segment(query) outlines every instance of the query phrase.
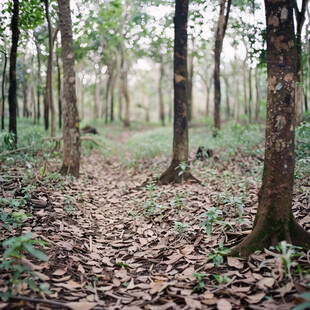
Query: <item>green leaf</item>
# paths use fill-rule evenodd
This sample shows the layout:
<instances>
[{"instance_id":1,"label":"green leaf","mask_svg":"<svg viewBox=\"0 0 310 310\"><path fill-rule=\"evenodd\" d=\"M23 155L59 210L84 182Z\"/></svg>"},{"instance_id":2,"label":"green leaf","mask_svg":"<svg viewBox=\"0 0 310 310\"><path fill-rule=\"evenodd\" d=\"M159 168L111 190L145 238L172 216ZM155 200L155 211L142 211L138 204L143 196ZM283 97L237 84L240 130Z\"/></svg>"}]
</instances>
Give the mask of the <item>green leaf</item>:
<instances>
[{"instance_id":1,"label":"green leaf","mask_svg":"<svg viewBox=\"0 0 310 310\"><path fill-rule=\"evenodd\" d=\"M310 307L310 301L306 301L308 302L305 302L296 306L291 309L292 310L299 310L308 309L306 308Z\"/></svg>"},{"instance_id":2,"label":"green leaf","mask_svg":"<svg viewBox=\"0 0 310 310\"><path fill-rule=\"evenodd\" d=\"M212 231L212 225L211 224L207 224L206 227L206 231L209 236L211 235Z\"/></svg>"},{"instance_id":3,"label":"green leaf","mask_svg":"<svg viewBox=\"0 0 310 310\"><path fill-rule=\"evenodd\" d=\"M48 261L48 256L46 254L39 250L35 249L32 245L33 244L27 243L26 244L25 242L24 247L27 251L30 254L34 257L39 259L43 261Z\"/></svg>"}]
</instances>

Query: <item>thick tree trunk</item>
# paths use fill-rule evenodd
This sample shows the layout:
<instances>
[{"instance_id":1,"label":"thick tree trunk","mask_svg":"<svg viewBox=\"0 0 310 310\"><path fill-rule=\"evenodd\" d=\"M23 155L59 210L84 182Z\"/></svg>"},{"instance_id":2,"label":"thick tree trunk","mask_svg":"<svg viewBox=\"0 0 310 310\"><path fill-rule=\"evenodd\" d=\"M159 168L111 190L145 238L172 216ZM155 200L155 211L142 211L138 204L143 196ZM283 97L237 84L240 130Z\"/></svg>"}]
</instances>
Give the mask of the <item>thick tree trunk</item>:
<instances>
[{"instance_id":1,"label":"thick tree trunk","mask_svg":"<svg viewBox=\"0 0 310 310\"><path fill-rule=\"evenodd\" d=\"M220 117L221 90L220 85L220 60L223 46L223 42L227 26L231 3L231 0L221 0L220 7L220 11L215 41L214 58L215 63L214 72L214 128L220 129L221 122ZM225 11L225 6L226 8L226 14Z\"/></svg>"},{"instance_id":2,"label":"thick tree trunk","mask_svg":"<svg viewBox=\"0 0 310 310\"><path fill-rule=\"evenodd\" d=\"M186 181L197 181L191 174L189 170L188 157L188 120L187 116L188 110L188 98L187 89L188 85L187 72L187 30L188 4L189 0L176 0L175 15L174 20L175 28L174 51L174 125L172 161L169 168L163 173L159 179L159 184L178 183L182 183ZM181 169L181 164L185 168Z\"/></svg>"},{"instance_id":3,"label":"thick tree trunk","mask_svg":"<svg viewBox=\"0 0 310 310\"><path fill-rule=\"evenodd\" d=\"M1 128L3 131L5 127L4 124L4 108L5 104L6 80L6 75L7 59L7 55L6 51L3 51L3 65L2 82L1 88L2 90L2 95L1 112Z\"/></svg>"},{"instance_id":4,"label":"thick tree trunk","mask_svg":"<svg viewBox=\"0 0 310 310\"><path fill-rule=\"evenodd\" d=\"M17 51L19 35L20 32L18 27L19 11L19 0L13 0L13 12L11 25L12 35L12 43L10 55L9 79L10 84L9 87L9 94L8 98L9 106L9 132L12 132L14 134L14 138L13 147L16 148L17 140L17 130L16 121L17 103L16 92L17 88L16 77L16 71Z\"/></svg>"},{"instance_id":5,"label":"thick tree trunk","mask_svg":"<svg viewBox=\"0 0 310 310\"><path fill-rule=\"evenodd\" d=\"M63 74L63 137L64 141L63 162L60 173L64 175L71 174L77 178L79 177L80 155L80 144L79 119L77 105L75 81L75 63L73 42L72 27L70 4L70 0L58 0L59 16L59 20L61 35L62 52Z\"/></svg>"},{"instance_id":6,"label":"thick tree trunk","mask_svg":"<svg viewBox=\"0 0 310 310\"><path fill-rule=\"evenodd\" d=\"M267 54L268 88L266 134L265 156L262 186L259 193L259 205L252 232L238 245L232 251L233 255L246 255L258 250L272 246L283 240L292 244L310 248L310 234L295 221L292 211L292 201L294 177L294 140L295 86L296 79L295 70L295 54L293 12L292 3L286 0L265 0L267 31Z\"/></svg>"},{"instance_id":7,"label":"thick tree trunk","mask_svg":"<svg viewBox=\"0 0 310 310\"><path fill-rule=\"evenodd\" d=\"M159 102L159 116L162 126L165 126L165 115L164 110L163 93L162 86L164 75L164 65L162 56L160 54L160 72L158 84Z\"/></svg>"},{"instance_id":8,"label":"thick tree trunk","mask_svg":"<svg viewBox=\"0 0 310 310\"><path fill-rule=\"evenodd\" d=\"M57 42L56 47L56 57L57 75L57 87L58 105L58 114L59 112L58 119L59 117L58 123L59 129L62 128L62 106L61 89L61 72L59 60L58 46L58 42L56 41Z\"/></svg>"}]
</instances>

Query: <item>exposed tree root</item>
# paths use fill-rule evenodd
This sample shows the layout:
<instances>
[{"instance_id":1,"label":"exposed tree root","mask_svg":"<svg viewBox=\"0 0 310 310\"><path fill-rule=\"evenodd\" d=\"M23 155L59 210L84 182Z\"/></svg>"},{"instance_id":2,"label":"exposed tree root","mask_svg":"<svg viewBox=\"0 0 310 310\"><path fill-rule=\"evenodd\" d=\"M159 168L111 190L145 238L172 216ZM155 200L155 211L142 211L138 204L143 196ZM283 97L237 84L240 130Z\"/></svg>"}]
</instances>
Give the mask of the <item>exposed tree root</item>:
<instances>
[{"instance_id":1,"label":"exposed tree root","mask_svg":"<svg viewBox=\"0 0 310 310\"><path fill-rule=\"evenodd\" d=\"M281 224L280 226L277 222L271 229L262 218L259 219L256 226L253 229L250 235L249 235L242 241L238 245L234 247L229 255L234 256L247 256L254 252L258 250L262 250L271 246L274 246L285 239L287 242L296 246L300 246L306 249L310 249L310 233L300 226L298 222L291 215L291 219Z\"/></svg>"},{"instance_id":2,"label":"exposed tree root","mask_svg":"<svg viewBox=\"0 0 310 310\"><path fill-rule=\"evenodd\" d=\"M158 184L163 185L165 185L173 183L181 184L186 183L201 183L201 181L200 181L191 174L188 168L184 171L180 168L180 163L176 161L172 161L171 165L170 166L160 177L158 181Z\"/></svg>"}]
</instances>

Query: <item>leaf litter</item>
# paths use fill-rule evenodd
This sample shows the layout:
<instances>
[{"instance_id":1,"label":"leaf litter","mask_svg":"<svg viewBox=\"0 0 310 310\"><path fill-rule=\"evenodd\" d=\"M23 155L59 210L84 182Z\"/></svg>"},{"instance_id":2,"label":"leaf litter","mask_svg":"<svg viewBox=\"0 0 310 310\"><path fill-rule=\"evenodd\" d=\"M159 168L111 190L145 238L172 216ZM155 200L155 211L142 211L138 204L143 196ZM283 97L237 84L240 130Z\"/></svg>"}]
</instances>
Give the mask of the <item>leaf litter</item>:
<instances>
[{"instance_id":1,"label":"leaf litter","mask_svg":"<svg viewBox=\"0 0 310 310\"><path fill-rule=\"evenodd\" d=\"M3 230L2 241L12 235L31 231L35 237L48 242L49 246L44 249L49 258L48 262L40 262L30 257L24 258L23 263L38 274L40 279L49 283L50 294L43 294L40 298L27 287L20 287L17 292L20 297L0 304L0 308L11 308L35 309L39 303L41 309L61 308L55 301L60 302L64 309L125 309L130 310L147 309L151 310L180 309L288 309L299 302L295 294L309 291L309 254L302 253L296 260L300 268L289 274L280 254L269 251L257 252L245 259L218 255L219 249L232 247L250 232L257 207L258 177L247 173L252 165L257 164L257 159L239 153L228 163L215 154L213 161L199 162L193 167L194 174L203 184L191 184L159 186L152 182L153 176L151 168L155 165L165 167L169 159L162 156L142 163L139 169L128 169L116 159L104 160L96 150L90 155L83 158L80 179L75 181L66 180L60 186L58 181L43 182L37 180L30 202L33 208L28 209L31 215L26 225L9 231ZM294 196L294 213L304 227L309 229L308 213L309 197L299 193ZM206 234L206 227L201 226L203 217L212 207L222 210L224 225L219 221L213 222L211 235ZM15 192L24 188L18 177L1 183L3 197L9 196L8 191ZM5 292L9 275L2 270L0 277L0 291Z\"/></svg>"}]
</instances>

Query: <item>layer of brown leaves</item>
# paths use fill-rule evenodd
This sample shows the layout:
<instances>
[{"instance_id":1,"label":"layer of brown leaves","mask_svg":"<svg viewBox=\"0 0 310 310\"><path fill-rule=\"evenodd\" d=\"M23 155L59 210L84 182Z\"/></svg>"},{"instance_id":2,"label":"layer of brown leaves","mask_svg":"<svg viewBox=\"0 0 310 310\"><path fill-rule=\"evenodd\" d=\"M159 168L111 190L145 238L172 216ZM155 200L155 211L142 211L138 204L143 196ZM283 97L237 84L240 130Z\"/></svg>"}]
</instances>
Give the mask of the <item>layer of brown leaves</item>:
<instances>
[{"instance_id":1,"label":"layer of brown leaves","mask_svg":"<svg viewBox=\"0 0 310 310\"><path fill-rule=\"evenodd\" d=\"M216 157L211 163L197 163L193 173L202 181L202 185L195 184L173 185L150 188L140 185L152 179L152 166L167 166L167 159L157 159L150 163L146 163L141 170L127 169L117 161L105 161L97 154L83 158L81 178L77 181L64 183L61 188L57 182L42 183L38 180L32 197L34 206L30 222L20 232L32 231L35 237L50 242L45 251L49 256L49 261L44 264L27 257L26 263L42 275L42 280L49 282L51 295L42 296L48 300L66 302L66 307L72 309L147 309L151 310L180 309L289 309L294 303L294 294L306 290L310 277L299 274L287 274L280 255L269 251L253 254L248 259L228 258L218 268L208 257L212 250L218 248L219 242L230 248L250 232L257 205L258 183L252 176L246 176L250 166L258 163L255 158L236 157L229 164ZM230 226L214 225L211 236L207 235L204 227L200 226L203 214L214 205L224 211L224 219ZM305 227L309 228L309 197L304 194L294 197L295 215ZM228 192L245 199L245 206L241 222L234 205L222 199ZM20 189L22 185L18 178L3 184L3 193ZM30 300L6 305L0 303L0 309L6 306L35 309L36 302ZM18 295L36 297L27 287L19 287ZM309 269L309 259L305 255L299 258L299 265ZM7 274L1 273L0 286L6 289ZM49 309L55 305L40 303L40 309ZM0 239L5 240L11 233L5 232ZM175 226L175 222L182 223L180 231ZM199 274L202 279L199 284Z\"/></svg>"}]
</instances>

